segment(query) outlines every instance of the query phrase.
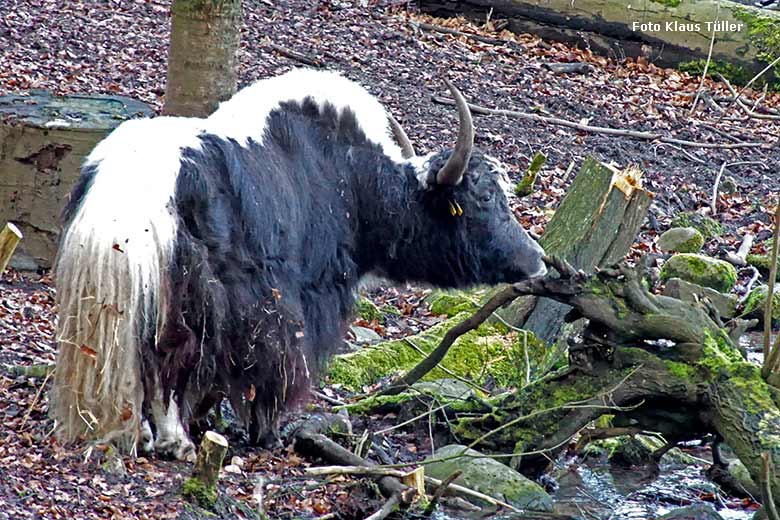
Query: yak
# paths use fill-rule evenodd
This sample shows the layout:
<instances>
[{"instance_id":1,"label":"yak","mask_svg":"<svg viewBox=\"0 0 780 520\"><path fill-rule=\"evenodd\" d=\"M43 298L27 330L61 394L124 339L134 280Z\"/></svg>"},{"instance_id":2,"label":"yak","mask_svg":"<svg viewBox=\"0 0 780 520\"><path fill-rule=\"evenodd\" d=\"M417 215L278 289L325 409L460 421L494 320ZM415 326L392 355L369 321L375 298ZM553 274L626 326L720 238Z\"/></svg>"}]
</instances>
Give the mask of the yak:
<instances>
[{"instance_id":1,"label":"yak","mask_svg":"<svg viewBox=\"0 0 780 520\"><path fill-rule=\"evenodd\" d=\"M113 443L126 452L155 449L160 455L192 461L195 451L187 426L226 397L256 444L273 440L281 413L302 400L343 337L360 279L372 274L397 283L416 282L450 288L515 281L545 274L542 249L513 217L505 192L509 180L499 161L475 149L472 116L463 95L447 81L460 114L457 141L453 149L417 156L403 129L381 104L360 85L334 72L296 70L246 86L207 119L163 117L123 122L89 154L63 213L63 231L54 270L58 305L58 354L51 408L59 436L66 441L95 440Z\"/></svg>"}]
</instances>

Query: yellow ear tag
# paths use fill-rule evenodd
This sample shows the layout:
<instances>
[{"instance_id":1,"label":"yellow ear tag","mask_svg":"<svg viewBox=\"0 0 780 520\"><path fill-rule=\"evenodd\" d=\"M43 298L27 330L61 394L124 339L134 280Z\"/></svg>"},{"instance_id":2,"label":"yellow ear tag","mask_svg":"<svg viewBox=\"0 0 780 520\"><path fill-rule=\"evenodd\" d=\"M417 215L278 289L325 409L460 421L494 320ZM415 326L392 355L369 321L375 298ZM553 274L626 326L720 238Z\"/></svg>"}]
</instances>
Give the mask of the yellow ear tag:
<instances>
[{"instance_id":1,"label":"yellow ear tag","mask_svg":"<svg viewBox=\"0 0 780 520\"><path fill-rule=\"evenodd\" d=\"M448 201L449 205L450 212L453 217L457 215L457 210L455 206L452 201Z\"/></svg>"},{"instance_id":2,"label":"yellow ear tag","mask_svg":"<svg viewBox=\"0 0 780 520\"><path fill-rule=\"evenodd\" d=\"M463 210L456 200L455 202L454 200L454 204L456 208L457 212L457 216L459 216L459 217L463 215Z\"/></svg>"}]
</instances>

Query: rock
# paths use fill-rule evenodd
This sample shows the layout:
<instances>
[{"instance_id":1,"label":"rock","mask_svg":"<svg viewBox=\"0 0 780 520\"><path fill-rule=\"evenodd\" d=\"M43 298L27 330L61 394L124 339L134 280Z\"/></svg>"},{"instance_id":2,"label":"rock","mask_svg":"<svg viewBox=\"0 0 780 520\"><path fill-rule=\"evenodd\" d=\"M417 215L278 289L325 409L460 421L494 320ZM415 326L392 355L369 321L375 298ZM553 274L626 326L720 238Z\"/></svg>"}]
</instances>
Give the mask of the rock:
<instances>
[{"instance_id":1,"label":"rock","mask_svg":"<svg viewBox=\"0 0 780 520\"><path fill-rule=\"evenodd\" d=\"M466 291L460 290L435 290L424 299L428 304L432 313L438 315L444 315L451 317L463 312L475 312L482 304L482 300L485 296L485 290Z\"/></svg>"},{"instance_id":2,"label":"rock","mask_svg":"<svg viewBox=\"0 0 780 520\"><path fill-rule=\"evenodd\" d=\"M430 463L426 465L426 474L435 478L444 479L448 477L457 470L462 470L462 475L454 482L508 503L518 508L538 511L551 512L553 508L552 500L542 487L521 474L496 460L486 457L480 457L480 453L474 450L468 449L465 457ZM435 454L435 458L445 458L455 456L467 448L461 445L450 445L438 449Z\"/></svg>"},{"instance_id":3,"label":"rock","mask_svg":"<svg viewBox=\"0 0 780 520\"><path fill-rule=\"evenodd\" d=\"M692 227L676 227L668 230L661 235L658 241L658 247L665 252L692 253L698 253L701 249L704 243L704 237L698 230Z\"/></svg>"},{"instance_id":4,"label":"rock","mask_svg":"<svg viewBox=\"0 0 780 520\"><path fill-rule=\"evenodd\" d=\"M622 440L614 448L608 459L612 464L623 467L632 467L641 466L652 462L652 454L653 450L647 444L632 436L626 436L619 438Z\"/></svg>"},{"instance_id":5,"label":"rock","mask_svg":"<svg viewBox=\"0 0 780 520\"><path fill-rule=\"evenodd\" d=\"M718 514L716 510L711 506L707 504L698 504L696 505L676 509L662 516L658 517L658 520L724 520L722 516Z\"/></svg>"},{"instance_id":6,"label":"rock","mask_svg":"<svg viewBox=\"0 0 780 520\"><path fill-rule=\"evenodd\" d=\"M721 317L731 319L737 315L737 309L738 299L736 295L728 294L724 294L708 287L704 287L678 278L671 278L666 283L663 294L683 301L690 302L707 298L720 313Z\"/></svg>"},{"instance_id":7,"label":"rock","mask_svg":"<svg viewBox=\"0 0 780 520\"><path fill-rule=\"evenodd\" d=\"M724 230L721 224L711 218L695 212L683 212L674 217L671 223L671 227L692 227L698 230L706 240L723 234Z\"/></svg>"},{"instance_id":8,"label":"rock","mask_svg":"<svg viewBox=\"0 0 780 520\"><path fill-rule=\"evenodd\" d=\"M727 292L734 288L737 278L737 272L733 265L725 261L698 254L680 253L671 257L663 266L661 270L661 280L665 282L674 277L722 292Z\"/></svg>"},{"instance_id":9,"label":"rock","mask_svg":"<svg viewBox=\"0 0 780 520\"><path fill-rule=\"evenodd\" d=\"M754 318L759 319L763 324L764 313L768 292L768 286L764 285L759 285L752 290L745 301L743 314L749 318ZM775 324L780 323L780 286L776 285L773 297L772 322Z\"/></svg>"},{"instance_id":10,"label":"rock","mask_svg":"<svg viewBox=\"0 0 780 520\"><path fill-rule=\"evenodd\" d=\"M378 342L382 340L382 337L372 329L366 327L356 326L353 325L349 327L355 337L355 344L358 345L370 344Z\"/></svg>"}]
</instances>

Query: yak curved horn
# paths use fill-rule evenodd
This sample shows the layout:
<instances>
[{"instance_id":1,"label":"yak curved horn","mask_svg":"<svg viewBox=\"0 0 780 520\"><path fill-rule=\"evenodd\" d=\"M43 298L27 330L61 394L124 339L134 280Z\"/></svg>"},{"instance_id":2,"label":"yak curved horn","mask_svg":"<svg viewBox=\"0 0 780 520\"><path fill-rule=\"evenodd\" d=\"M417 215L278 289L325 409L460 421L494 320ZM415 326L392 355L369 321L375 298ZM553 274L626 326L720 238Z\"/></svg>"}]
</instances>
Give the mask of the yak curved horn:
<instances>
[{"instance_id":1,"label":"yak curved horn","mask_svg":"<svg viewBox=\"0 0 780 520\"><path fill-rule=\"evenodd\" d=\"M473 147L475 134L470 110L465 99L456 87L449 81L445 79L445 83L450 90L452 94L459 113L459 131L456 145L447 162L439 171L436 176L436 180L437 184L454 186L459 184L466 171Z\"/></svg>"},{"instance_id":2,"label":"yak curved horn","mask_svg":"<svg viewBox=\"0 0 780 520\"><path fill-rule=\"evenodd\" d=\"M403 129L398 121L388 112L388 117L393 135L402 152L402 156L404 159L408 159L416 155L414 148L408 136Z\"/></svg>"}]
</instances>

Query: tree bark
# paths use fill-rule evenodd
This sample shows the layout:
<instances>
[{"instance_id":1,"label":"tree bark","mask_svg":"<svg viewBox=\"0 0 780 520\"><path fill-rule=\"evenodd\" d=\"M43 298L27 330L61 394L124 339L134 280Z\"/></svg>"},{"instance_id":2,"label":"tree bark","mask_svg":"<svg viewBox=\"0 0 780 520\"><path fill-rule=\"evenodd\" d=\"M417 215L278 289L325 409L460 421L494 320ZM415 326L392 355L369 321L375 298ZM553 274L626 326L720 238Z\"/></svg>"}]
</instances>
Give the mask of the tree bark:
<instances>
[{"instance_id":1,"label":"tree bark","mask_svg":"<svg viewBox=\"0 0 780 520\"><path fill-rule=\"evenodd\" d=\"M213 508L218 497L217 486L218 477L223 461L228 449L228 441L221 435L212 431L207 431L203 436L192 476L183 484L183 495L204 508L209 509Z\"/></svg>"},{"instance_id":2,"label":"tree bark","mask_svg":"<svg viewBox=\"0 0 780 520\"><path fill-rule=\"evenodd\" d=\"M23 235L16 226L10 223L6 223L5 227L0 232L0 276L4 272L7 265L17 246Z\"/></svg>"},{"instance_id":3,"label":"tree bark","mask_svg":"<svg viewBox=\"0 0 780 520\"><path fill-rule=\"evenodd\" d=\"M211 114L220 102L229 98L235 93L237 81L237 54L240 38L241 0L174 0L171 7L172 23L164 113L171 115L205 117Z\"/></svg>"}]
</instances>

